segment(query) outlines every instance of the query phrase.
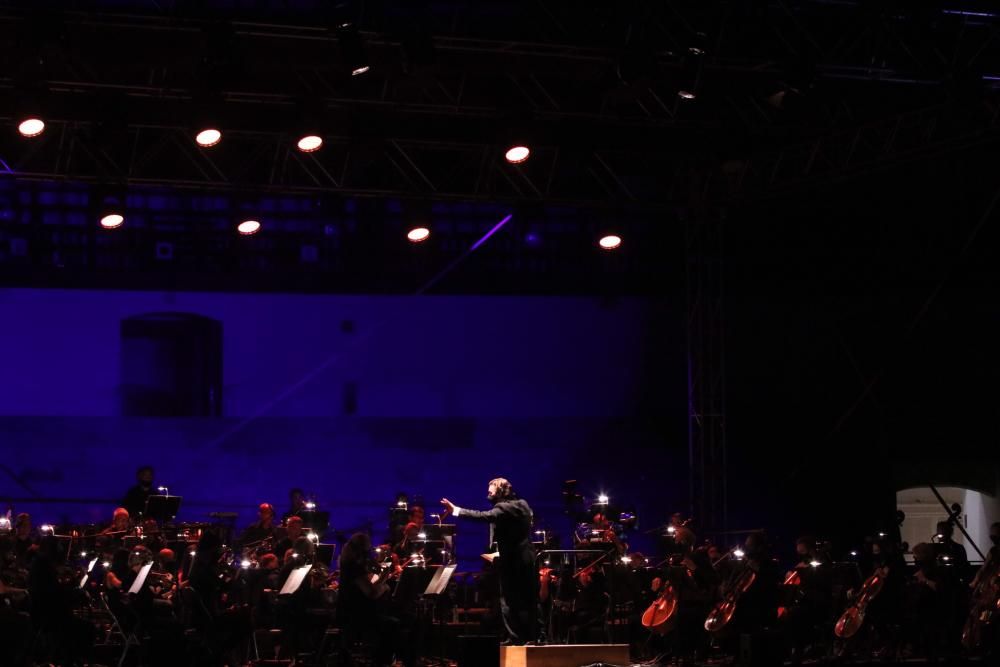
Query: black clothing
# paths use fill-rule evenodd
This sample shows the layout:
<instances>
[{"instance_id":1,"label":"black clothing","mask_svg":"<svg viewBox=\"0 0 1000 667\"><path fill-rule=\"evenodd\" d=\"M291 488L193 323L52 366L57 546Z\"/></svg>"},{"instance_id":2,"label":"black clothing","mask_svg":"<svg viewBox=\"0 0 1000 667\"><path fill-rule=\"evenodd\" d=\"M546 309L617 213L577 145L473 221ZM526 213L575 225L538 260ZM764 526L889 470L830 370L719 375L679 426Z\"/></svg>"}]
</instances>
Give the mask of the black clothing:
<instances>
[{"instance_id":1,"label":"black clothing","mask_svg":"<svg viewBox=\"0 0 1000 667\"><path fill-rule=\"evenodd\" d=\"M261 546L259 543L268 538L275 540L279 538L277 527L273 525L265 528L260 521L252 523L244 530L239 539L239 543L242 547L246 547L250 546L254 547ZM280 557L284 554L276 554ZM270 547L266 550L270 551Z\"/></svg>"},{"instance_id":2,"label":"black clothing","mask_svg":"<svg viewBox=\"0 0 1000 667\"><path fill-rule=\"evenodd\" d=\"M538 600L539 577L535 561L535 551L531 540L532 512L527 502L518 498L500 500L489 511L480 511L461 508L458 517L472 520L489 522L491 542L496 542L499 553L499 568L501 592L501 608L507 630L514 642L534 641L541 638L542 632L539 623Z\"/></svg>"},{"instance_id":3,"label":"black clothing","mask_svg":"<svg viewBox=\"0 0 1000 667\"><path fill-rule=\"evenodd\" d=\"M145 510L146 502L149 496L153 494L153 487L137 484L128 490L120 505L129 512L130 517L134 522L142 515Z\"/></svg>"}]
</instances>

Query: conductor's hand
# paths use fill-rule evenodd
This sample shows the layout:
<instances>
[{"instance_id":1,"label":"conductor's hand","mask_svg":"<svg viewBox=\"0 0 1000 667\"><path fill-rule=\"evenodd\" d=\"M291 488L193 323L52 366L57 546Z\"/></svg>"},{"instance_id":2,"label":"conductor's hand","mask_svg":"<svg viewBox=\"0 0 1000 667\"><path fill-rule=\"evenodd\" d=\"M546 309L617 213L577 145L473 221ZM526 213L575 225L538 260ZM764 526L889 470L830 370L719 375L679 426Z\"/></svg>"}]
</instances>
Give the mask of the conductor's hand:
<instances>
[{"instance_id":1,"label":"conductor's hand","mask_svg":"<svg viewBox=\"0 0 1000 667\"><path fill-rule=\"evenodd\" d=\"M448 516L454 512L455 506L453 503L446 498L442 498L440 502L444 507L444 516Z\"/></svg>"}]
</instances>

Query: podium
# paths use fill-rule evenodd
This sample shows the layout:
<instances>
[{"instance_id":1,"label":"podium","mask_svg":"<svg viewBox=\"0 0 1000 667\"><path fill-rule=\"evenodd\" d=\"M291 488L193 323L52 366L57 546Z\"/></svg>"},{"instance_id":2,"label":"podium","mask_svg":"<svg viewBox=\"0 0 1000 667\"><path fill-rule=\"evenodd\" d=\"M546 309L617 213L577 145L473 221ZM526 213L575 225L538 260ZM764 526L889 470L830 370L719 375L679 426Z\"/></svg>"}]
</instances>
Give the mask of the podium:
<instances>
[{"instance_id":1,"label":"podium","mask_svg":"<svg viewBox=\"0 0 1000 667\"><path fill-rule=\"evenodd\" d=\"M511 646L500 646L500 667L578 667L595 663L606 663L618 665L627 665L631 663L628 644L582 644L577 645Z\"/></svg>"}]
</instances>

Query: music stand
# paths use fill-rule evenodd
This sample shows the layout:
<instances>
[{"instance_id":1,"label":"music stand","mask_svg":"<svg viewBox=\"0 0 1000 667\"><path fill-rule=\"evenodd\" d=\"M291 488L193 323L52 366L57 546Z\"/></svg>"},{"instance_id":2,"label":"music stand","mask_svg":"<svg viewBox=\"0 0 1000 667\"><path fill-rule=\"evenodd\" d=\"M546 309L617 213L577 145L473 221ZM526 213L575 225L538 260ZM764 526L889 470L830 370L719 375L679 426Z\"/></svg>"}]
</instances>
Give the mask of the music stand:
<instances>
[{"instance_id":1,"label":"music stand","mask_svg":"<svg viewBox=\"0 0 1000 667\"><path fill-rule=\"evenodd\" d=\"M423 594L423 598L434 597L434 604L432 611L436 609L438 618L439 638L441 652L439 665L446 665L445 655L446 622L440 608L443 595L451 578L458 566L457 563L448 565L442 566L434 573Z\"/></svg>"},{"instance_id":2,"label":"music stand","mask_svg":"<svg viewBox=\"0 0 1000 667\"><path fill-rule=\"evenodd\" d=\"M173 520L177 514L182 500L182 496L158 495L151 495L147 497L143 513L143 518L152 518L161 523Z\"/></svg>"},{"instance_id":3,"label":"music stand","mask_svg":"<svg viewBox=\"0 0 1000 667\"><path fill-rule=\"evenodd\" d=\"M314 560L318 563L322 564L329 568L331 565L336 548L336 544L321 544L316 545Z\"/></svg>"},{"instance_id":4,"label":"music stand","mask_svg":"<svg viewBox=\"0 0 1000 667\"><path fill-rule=\"evenodd\" d=\"M153 565L152 561L143 566L139 572L135 580L129 589L127 594L138 594L146 580Z\"/></svg>"},{"instance_id":5,"label":"music stand","mask_svg":"<svg viewBox=\"0 0 1000 667\"><path fill-rule=\"evenodd\" d=\"M303 510L298 513L303 522L303 528L321 534L329 528L329 512L325 511L311 510Z\"/></svg>"}]
</instances>

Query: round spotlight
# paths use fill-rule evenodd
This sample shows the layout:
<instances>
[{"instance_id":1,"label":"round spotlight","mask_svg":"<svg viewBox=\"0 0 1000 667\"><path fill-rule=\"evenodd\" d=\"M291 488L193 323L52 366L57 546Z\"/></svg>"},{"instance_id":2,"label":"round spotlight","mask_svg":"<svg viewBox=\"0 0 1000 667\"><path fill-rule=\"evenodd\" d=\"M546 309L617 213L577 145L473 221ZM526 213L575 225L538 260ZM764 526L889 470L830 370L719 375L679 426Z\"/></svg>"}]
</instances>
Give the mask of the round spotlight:
<instances>
[{"instance_id":1,"label":"round spotlight","mask_svg":"<svg viewBox=\"0 0 1000 667\"><path fill-rule=\"evenodd\" d=\"M430 230L425 227L419 227L410 230L407 234L408 240L414 243L419 243L428 239L430 235Z\"/></svg>"},{"instance_id":2,"label":"round spotlight","mask_svg":"<svg viewBox=\"0 0 1000 667\"><path fill-rule=\"evenodd\" d=\"M370 70L370 66L366 65L362 65L353 69L351 73L353 77L354 76L359 76L368 73Z\"/></svg>"},{"instance_id":3,"label":"round spotlight","mask_svg":"<svg viewBox=\"0 0 1000 667\"><path fill-rule=\"evenodd\" d=\"M530 157L530 149L524 145L516 145L509 147L505 154L505 157L508 162L512 164L519 164L524 162Z\"/></svg>"},{"instance_id":4,"label":"round spotlight","mask_svg":"<svg viewBox=\"0 0 1000 667\"><path fill-rule=\"evenodd\" d=\"M119 213L107 213L100 218L100 225L106 229L114 229L122 226L125 220L123 215Z\"/></svg>"},{"instance_id":5,"label":"round spotlight","mask_svg":"<svg viewBox=\"0 0 1000 667\"><path fill-rule=\"evenodd\" d=\"M613 234L604 236L599 240L599 246L605 250L613 250L618 248L622 245L622 240L620 236L614 235Z\"/></svg>"},{"instance_id":6,"label":"round spotlight","mask_svg":"<svg viewBox=\"0 0 1000 667\"><path fill-rule=\"evenodd\" d=\"M44 132L45 124L42 119L35 117L30 117L21 121L18 126L18 130L21 135L26 138L30 138L38 136Z\"/></svg>"},{"instance_id":7,"label":"round spotlight","mask_svg":"<svg viewBox=\"0 0 1000 667\"><path fill-rule=\"evenodd\" d=\"M694 92L686 90L679 90L678 95L681 99L688 100L693 100L696 98L696 94Z\"/></svg>"},{"instance_id":8,"label":"round spotlight","mask_svg":"<svg viewBox=\"0 0 1000 667\"><path fill-rule=\"evenodd\" d=\"M245 220L237 226L238 232L242 235L252 235L257 233L261 227L261 223L256 220Z\"/></svg>"},{"instance_id":9,"label":"round spotlight","mask_svg":"<svg viewBox=\"0 0 1000 667\"><path fill-rule=\"evenodd\" d=\"M323 144L323 138L317 135L305 135L300 138L297 143L297 147L301 152L308 153L319 150Z\"/></svg>"},{"instance_id":10,"label":"round spotlight","mask_svg":"<svg viewBox=\"0 0 1000 667\"><path fill-rule=\"evenodd\" d=\"M213 128L207 128L198 132L195 139L199 146L206 148L214 146L220 143L222 135L220 130Z\"/></svg>"}]
</instances>

